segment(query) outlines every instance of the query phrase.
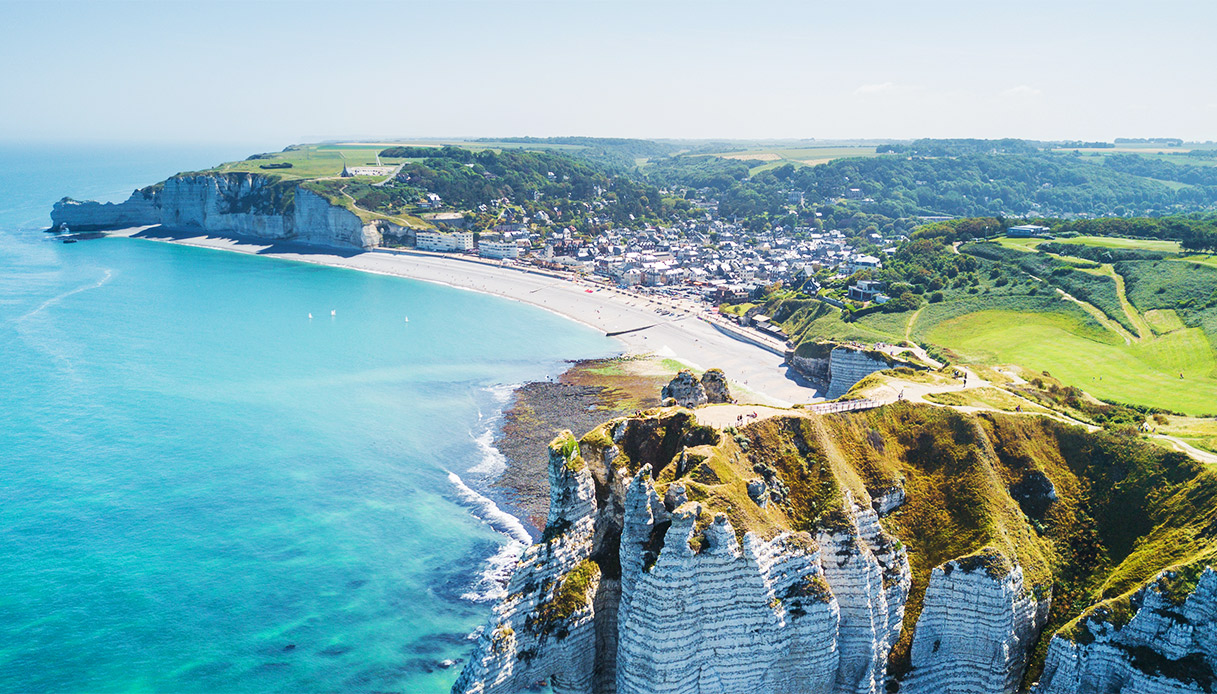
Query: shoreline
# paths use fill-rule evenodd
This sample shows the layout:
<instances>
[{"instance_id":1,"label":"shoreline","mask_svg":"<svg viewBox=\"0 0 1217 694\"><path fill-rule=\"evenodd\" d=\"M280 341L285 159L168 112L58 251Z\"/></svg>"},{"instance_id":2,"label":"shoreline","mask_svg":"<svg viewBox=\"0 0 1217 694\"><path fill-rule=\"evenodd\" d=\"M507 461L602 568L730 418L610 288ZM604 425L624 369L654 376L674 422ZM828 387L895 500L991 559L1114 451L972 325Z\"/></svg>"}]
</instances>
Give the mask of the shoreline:
<instances>
[{"instance_id":1,"label":"shoreline","mask_svg":"<svg viewBox=\"0 0 1217 694\"><path fill-rule=\"evenodd\" d=\"M218 236L189 232L173 232L157 227L139 227L107 232L108 237L123 237L235 252L393 276L487 294L539 307L603 333L629 332L612 337L622 345L624 356L649 354L678 361L698 371L718 367L728 375L733 389L752 395L763 404L784 407L823 399L813 386L795 377L782 358L770 350L726 334L710 320L708 308L680 300L644 296L597 283L530 268L506 266L465 257L410 251L341 249L234 236ZM658 309L670 311L670 315L658 314Z\"/></svg>"},{"instance_id":2,"label":"shoreline","mask_svg":"<svg viewBox=\"0 0 1217 694\"><path fill-rule=\"evenodd\" d=\"M502 496L506 505L535 537L541 536L549 509L548 444L561 430L570 430L578 437L609 420L660 405L660 390L673 375L655 358L623 356L567 362L567 369L553 378L525 383L513 389L494 434L493 446L503 457L505 468L488 486Z\"/></svg>"}]
</instances>

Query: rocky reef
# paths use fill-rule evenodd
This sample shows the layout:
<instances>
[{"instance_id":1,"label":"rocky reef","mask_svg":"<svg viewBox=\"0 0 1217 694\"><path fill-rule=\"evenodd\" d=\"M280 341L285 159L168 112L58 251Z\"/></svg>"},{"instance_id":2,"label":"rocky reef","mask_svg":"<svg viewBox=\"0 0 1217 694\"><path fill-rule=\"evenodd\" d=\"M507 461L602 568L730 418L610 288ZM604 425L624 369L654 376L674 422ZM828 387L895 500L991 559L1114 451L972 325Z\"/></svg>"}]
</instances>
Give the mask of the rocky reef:
<instances>
[{"instance_id":1,"label":"rocky reef","mask_svg":"<svg viewBox=\"0 0 1217 694\"><path fill-rule=\"evenodd\" d=\"M1209 692L1217 649L1217 573L1211 571L1217 478L1193 462L1127 435L1092 433L1045 419L962 414L946 409L900 403L876 410L820 416L798 413L722 430L700 424L694 411L673 405L610 421L579 438L566 431L549 445L550 510L544 536L524 553L453 691L459 693L515 692L546 680L556 693L764 692L877 694L881 692L1013 693L1035 685L1035 692ZM1173 514L1172 544L1164 552L1162 514Z\"/></svg>"},{"instance_id":2,"label":"rocky reef","mask_svg":"<svg viewBox=\"0 0 1217 694\"><path fill-rule=\"evenodd\" d=\"M383 222L366 222L349 210L334 204L295 181L280 180L276 177L249 173L200 173L176 175L160 184L135 191L123 204L82 202L64 198L54 205L51 215L53 227L64 225L75 231L97 230L158 225L168 230L246 236L262 239L291 241L328 246L370 248L380 245L384 232L401 236L401 230Z\"/></svg>"}]
</instances>

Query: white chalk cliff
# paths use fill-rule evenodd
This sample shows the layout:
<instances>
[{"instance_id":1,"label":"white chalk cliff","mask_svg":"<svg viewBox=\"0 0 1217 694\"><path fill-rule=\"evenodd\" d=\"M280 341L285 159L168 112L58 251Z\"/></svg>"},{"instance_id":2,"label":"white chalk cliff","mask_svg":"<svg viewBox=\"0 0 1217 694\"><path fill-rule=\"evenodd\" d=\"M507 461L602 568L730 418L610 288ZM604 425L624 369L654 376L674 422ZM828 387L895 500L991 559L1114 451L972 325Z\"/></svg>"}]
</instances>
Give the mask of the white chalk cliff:
<instances>
[{"instance_id":1,"label":"white chalk cliff","mask_svg":"<svg viewBox=\"0 0 1217 694\"><path fill-rule=\"evenodd\" d=\"M672 428L654 435L647 457L640 455L639 430L655 421L636 417L610 423L598 444L580 447L569 433L550 446L551 509L545 536L522 555L504 598L496 607L453 691L458 694L520 691L545 679L558 694L690 694L772 692L797 694L876 694L890 692L1016 693L1033 646L1045 622L1050 598L1025 588L1021 569L998 553L962 559L935 568L912 641L911 670L899 684L889 675L889 655L900 636L912 578L904 544L883 529L876 508L891 511L904 497L903 489L882 489L863 505L844 492L837 512L828 515L813 532L739 532L725 513L712 511L683 480L707 479L709 467L695 465L709 447L688 432L678 445ZM776 478L758 485L760 505L777 503L784 492ZM753 485L747 485L751 503L758 503Z\"/></svg>"},{"instance_id":2,"label":"white chalk cliff","mask_svg":"<svg viewBox=\"0 0 1217 694\"><path fill-rule=\"evenodd\" d=\"M64 224L76 231L159 225L167 230L244 236L272 240L285 240L327 246L371 248L381 244L383 223L366 223L351 211L336 205L295 182L249 173L201 173L174 176L160 185L135 191L127 201L118 204L77 201L65 198L55 204L51 215L54 228Z\"/></svg>"},{"instance_id":3,"label":"white chalk cliff","mask_svg":"<svg viewBox=\"0 0 1217 694\"><path fill-rule=\"evenodd\" d=\"M876 351L859 349L851 346L828 343L818 343L808 356L793 354L789 356L789 363L802 375L823 387L827 398L834 399L843 396L857 383L870 374L884 370L899 367L924 368L917 364Z\"/></svg>"},{"instance_id":4,"label":"white chalk cliff","mask_svg":"<svg viewBox=\"0 0 1217 694\"><path fill-rule=\"evenodd\" d=\"M1131 619L1117 617L1111 609L1101 606L1081 619L1071 634L1060 633L1052 637L1041 678L1031 692L1035 694L1105 694L1111 692L1126 692L1130 694L1172 694L1212 692L1217 688L1214 666L1217 662L1217 572L1205 567L1192 593L1179 596L1164 588L1166 572L1137 592L1130 601Z\"/></svg>"},{"instance_id":5,"label":"white chalk cliff","mask_svg":"<svg viewBox=\"0 0 1217 694\"><path fill-rule=\"evenodd\" d=\"M1047 619L1051 600L1046 591L1038 598L1024 586L1022 568L1006 565L1001 555L983 555L949 562L933 570L921 613L915 628L911 654L912 671L902 684L901 692L915 694L950 692L957 694L985 694L1016 691L1035 642Z\"/></svg>"}]
</instances>

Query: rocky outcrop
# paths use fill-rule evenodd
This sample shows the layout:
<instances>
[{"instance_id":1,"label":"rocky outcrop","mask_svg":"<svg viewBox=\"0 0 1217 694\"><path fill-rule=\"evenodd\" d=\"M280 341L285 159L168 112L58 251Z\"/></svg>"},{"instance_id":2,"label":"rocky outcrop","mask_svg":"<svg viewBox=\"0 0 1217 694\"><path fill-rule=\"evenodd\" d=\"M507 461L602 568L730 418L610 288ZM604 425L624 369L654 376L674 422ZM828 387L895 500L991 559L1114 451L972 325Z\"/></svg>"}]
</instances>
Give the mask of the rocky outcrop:
<instances>
[{"instance_id":1,"label":"rocky outcrop","mask_svg":"<svg viewBox=\"0 0 1217 694\"><path fill-rule=\"evenodd\" d=\"M732 402L732 398L727 380L723 371L719 369L713 368L706 371L703 375L701 381L707 397L707 402L711 404Z\"/></svg>"},{"instance_id":2,"label":"rocky outcrop","mask_svg":"<svg viewBox=\"0 0 1217 694\"><path fill-rule=\"evenodd\" d=\"M1033 645L1046 621L1052 598L1046 590L1038 597L1025 587L1022 569L1012 565L995 550L975 556L948 562L933 571L914 633L911 655L912 670L900 690L909 694L933 694L939 692L958 694L1012 694L1017 691Z\"/></svg>"},{"instance_id":3,"label":"rocky outcrop","mask_svg":"<svg viewBox=\"0 0 1217 694\"><path fill-rule=\"evenodd\" d=\"M661 400L684 407L695 408L707 403L707 398L705 390L701 382L691 370L682 370L665 386L661 390Z\"/></svg>"},{"instance_id":4,"label":"rocky outcrop","mask_svg":"<svg viewBox=\"0 0 1217 694\"><path fill-rule=\"evenodd\" d=\"M705 404L732 402L732 399L725 375L720 369L707 370L700 379L690 370L685 369L680 371L661 391L661 399L683 407L695 408Z\"/></svg>"},{"instance_id":5,"label":"rocky outcrop","mask_svg":"<svg viewBox=\"0 0 1217 694\"><path fill-rule=\"evenodd\" d=\"M195 231L225 235L235 235L329 246L371 248L381 244L382 232L378 223L365 223L351 211L335 205L294 181L282 181L272 177L247 173L205 173L174 176L160 185L137 191L124 203L104 204L63 199L54 206L51 217L53 226L64 224L75 231L157 225L173 231Z\"/></svg>"},{"instance_id":6,"label":"rocky outcrop","mask_svg":"<svg viewBox=\"0 0 1217 694\"><path fill-rule=\"evenodd\" d=\"M577 443L568 431L551 445L549 470L551 502L545 535L523 553L507 586L507 596L496 605L491 622L478 638L474 653L452 690L473 693L496 691L515 692L550 677L554 692L593 692L597 648L594 598L601 590L601 570L592 560L596 526L595 482L580 456Z\"/></svg>"},{"instance_id":7,"label":"rocky outcrop","mask_svg":"<svg viewBox=\"0 0 1217 694\"><path fill-rule=\"evenodd\" d=\"M864 349L848 345L835 345L831 343L817 343L809 346L800 346L801 354L795 353L788 357L789 364L802 375L817 384L824 390L827 398L834 399L846 394L853 386L871 373L898 367L925 368L917 364L893 357L880 351Z\"/></svg>"},{"instance_id":8,"label":"rocky outcrop","mask_svg":"<svg viewBox=\"0 0 1217 694\"><path fill-rule=\"evenodd\" d=\"M1042 674L1035 694L1213 691L1217 686L1217 573L1203 567L1210 556L1217 475L1184 457L1125 436L1072 427L1050 420L993 414L967 415L941 408L898 403L876 410L820 416L794 412L723 431L701 424L691 410L668 406L602 425L577 441L566 435L550 446L551 514L542 542L525 554L454 692L509 692L545 678L559 692L652 694L760 692L1014 694L1029 677ZM1084 574L1096 593L1124 586L1131 576L1152 576L1187 555L1186 570L1166 570L1141 591L1110 597L1042 642L1055 587L1096 568L1093 553L1106 532L1126 533L1132 518L1147 531L1115 573ZM1056 608L1059 620L1086 609L1075 590ZM1169 501L1162 515L1136 515L1156 499ZM1090 551L1080 562L1059 548ZM1100 524L1078 509L1092 510L1113 525Z\"/></svg>"},{"instance_id":9,"label":"rocky outcrop","mask_svg":"<svg viewBox=\"0 0 1217 694\"><path fill-rule=\"evenodd\" d=\"M1040 680L1032 690L1033 694L1105 694L1109 692L1126 692L1134 694L1171 694L1213 692L1217 687L1214 665L1217 661L1217 573L1211 568L1205 568L1191 594L1177 595L1165 586L1173 574L1163 573L1116 609L1101 606L1082 618L1072 630L1065 630L1052 638Z\"/></svg>"},{"instance_id":10,"label":"rocky outcrop","mask_svg":"<svg viewBox=\"0 0 1217 694\"><path fill-rule=\"evenodd\" d=\"M100 203L93 201L77 201L66 197L55 203L51 216L54 228L65 224L71 231L86 231L155 225L160 223L160 209L157 205L157 192L151 188L134 191L127 201L120 203Z\"/></svg>"},{"instance_id":11,"label":"rocky outcrop","mask_svg":"<svg viewBox=\"0 0 1217 694\"><path fill-rule=\"evenodd\" d=\"M834 399L846 394L854 385L870 374L905 364L896 362L883 353L866 351L844 347L837 347L832 350L829 359L829 380L826 397L830 399Z\"/></svg>"}]
</instances>

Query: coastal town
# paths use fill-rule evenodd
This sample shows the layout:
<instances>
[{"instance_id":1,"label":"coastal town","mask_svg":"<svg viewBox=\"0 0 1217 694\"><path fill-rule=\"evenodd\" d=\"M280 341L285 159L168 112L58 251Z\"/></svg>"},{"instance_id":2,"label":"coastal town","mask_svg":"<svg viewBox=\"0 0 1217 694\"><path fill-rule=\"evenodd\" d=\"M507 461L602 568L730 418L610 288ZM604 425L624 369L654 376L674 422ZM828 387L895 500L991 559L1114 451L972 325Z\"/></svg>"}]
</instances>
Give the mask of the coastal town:
<instances>
[{"instance_id":1,"label":"coastal town","mask_svg":"<svg viewBox=\"0 0 1217 694\"><path fill-rule=\"evenodd\" d=\"M444 219L443 230L421 230L413 233L414 248L419 251L460 254L511 264L568 272L604 284L717 305L755 300L774 284L795 285L813 295L820 287L817 276L849 277L858 271L882 268L883 258L856 250L844 230L778 226L760 233L749 232L740 224L715 218L716 201L699 201L705 212L702 218L664 226L643 225L637 228L609 228L592 237L578 234L573 227L555 226L548 217L500 222L481 234L465 229L465 217L454 213ZM888 300L881 283L863 280L849 287L849 300L882 303ZM909 240L903 234L889 237L872 232L866 240L885 256L895 253L899 243ZM607 226L607 219L592 219L599 226Z\"/></svg>"}]
</instances>

